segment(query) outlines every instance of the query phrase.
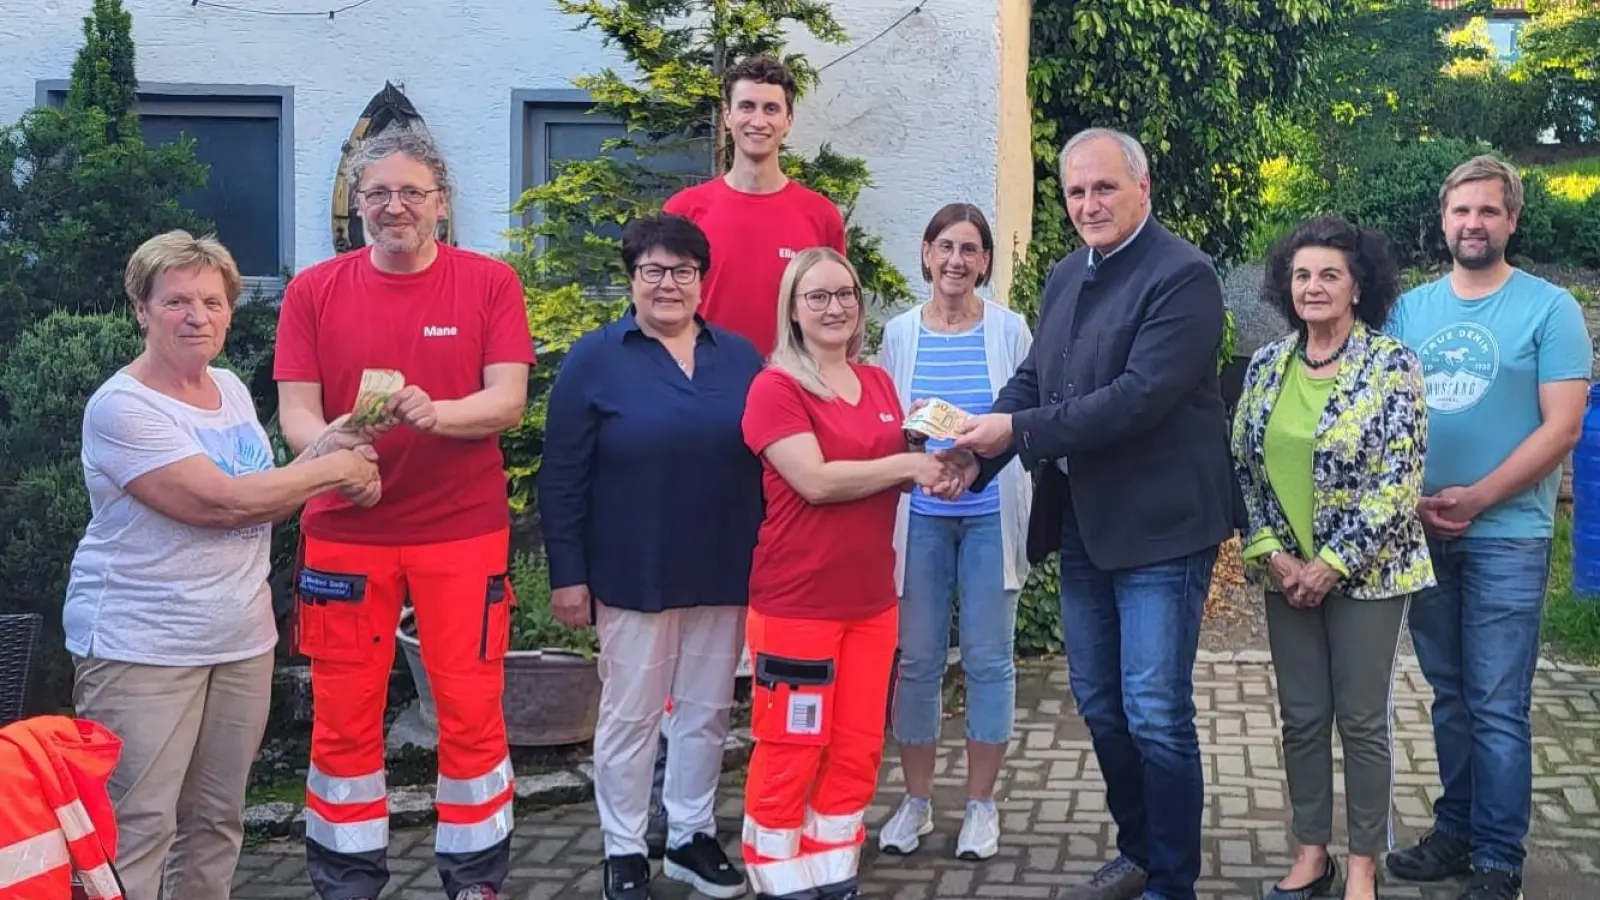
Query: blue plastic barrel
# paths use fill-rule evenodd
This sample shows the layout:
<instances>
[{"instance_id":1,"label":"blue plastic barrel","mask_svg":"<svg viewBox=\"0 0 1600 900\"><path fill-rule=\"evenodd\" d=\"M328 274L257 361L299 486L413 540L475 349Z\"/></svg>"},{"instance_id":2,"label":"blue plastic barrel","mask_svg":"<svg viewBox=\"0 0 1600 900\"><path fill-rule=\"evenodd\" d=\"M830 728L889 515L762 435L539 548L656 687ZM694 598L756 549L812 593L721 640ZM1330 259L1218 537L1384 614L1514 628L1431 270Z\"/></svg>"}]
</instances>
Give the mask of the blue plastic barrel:
<instances>
[{"instance_id":1,"label":"blue plastic barrel","mask_svg":"<svg viewBox=\"0 0 1600 900\"><path fill-rule=\"evenodd\" d=\"M1591 387L1580 440L1575 450L1572 485L1573 501L1573 544L1572 567L1574 593L1600 598L1600 383Z\"/></svg>"}]
</instances>

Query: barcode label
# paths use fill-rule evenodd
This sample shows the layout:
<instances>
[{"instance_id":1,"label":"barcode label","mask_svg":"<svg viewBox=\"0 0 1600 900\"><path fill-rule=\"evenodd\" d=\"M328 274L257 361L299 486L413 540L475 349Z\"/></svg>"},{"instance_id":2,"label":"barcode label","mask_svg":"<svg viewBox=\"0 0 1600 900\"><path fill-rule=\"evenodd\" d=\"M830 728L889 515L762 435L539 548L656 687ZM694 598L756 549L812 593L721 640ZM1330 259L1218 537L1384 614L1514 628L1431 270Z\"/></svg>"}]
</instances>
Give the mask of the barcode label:
<instances>
[{"instance_id":1,"label":"barcode label","mask_svg":"<svg viewBox=\"0 0 1600 900\"><path fill-rule=\"evenodd\" d=\"M795 735L815 735L821 733L822 696L813 694L791 694L789 698L788 719L788 733Z\"/></svg>"}]
</instances>

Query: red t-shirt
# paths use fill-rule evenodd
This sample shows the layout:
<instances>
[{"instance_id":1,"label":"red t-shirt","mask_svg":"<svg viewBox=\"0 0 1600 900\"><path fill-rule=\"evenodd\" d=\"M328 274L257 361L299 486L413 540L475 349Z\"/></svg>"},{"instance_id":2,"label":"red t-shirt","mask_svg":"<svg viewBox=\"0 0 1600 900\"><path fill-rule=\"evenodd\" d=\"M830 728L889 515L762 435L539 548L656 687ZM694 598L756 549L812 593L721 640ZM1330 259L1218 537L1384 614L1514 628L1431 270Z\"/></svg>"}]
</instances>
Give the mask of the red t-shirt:
<instances>
[{"instance_id":1,"label":"red t-shirt","mask_svg":"<svg viewBox=\"0 0 1600 900\"><path fill-rule=\"evenodd\" d=\"M853 406L841 399L824 400L807 391L785 372L769 367L758 374L749 391L743 421L744 442L762 458L766 510L753 559L749 600L750 608L765 615L794 618L853 620L878 614L895 605L893 532L901 490L895 488L849 502L812 505L784 480L763 452L775 442L801 433L814 433L826 461L879 459L906 450L899 399L889 374L877 366L852 364L862 386L860 401Z\"/></svg>"},{"instance_id":2,"label":"red t-shirt","mask_svg":"<svg viewBox=\"0 0 1600 900\"><path fill-rule=\"evenodd\" d=\"M500 260L441 244L435 262L422 273L398 275L381 272L369 261L370 248L348 253L302 271L289 282L281 305L274 368L277 381L321 383L324 414L329 420L352 410L363 368L394 368L435 401L462 398L482 389L485 365L535 362L522 287L514 270ZM462 540L505 528L510 520L503 461L497 437L467 440L425 434L400 424L376 441L384 496L374 508L355 507L334 491L309 500L302 515L303 533L324 540L359 544L404 545Z\"/></svg>"},{"instance_id":3,"label":"red t-shirt","mask_svg":"<svg viewBox=\"0 0 1600 900\"><path fill-rule=\"evenodd\" d=\"M772 194L748 194L732 188L720 177L676 193L665 204L662 211L691 219L707 234L711 249L711 267L705 278L699 312L708 321L738 333L753 342L764 358L770 355L777 340L777 300L783 274L791 259L803 250L825 245L845 254L845 229L839 209L827 198L792 180Z\"/></svg>"}]
</instances>

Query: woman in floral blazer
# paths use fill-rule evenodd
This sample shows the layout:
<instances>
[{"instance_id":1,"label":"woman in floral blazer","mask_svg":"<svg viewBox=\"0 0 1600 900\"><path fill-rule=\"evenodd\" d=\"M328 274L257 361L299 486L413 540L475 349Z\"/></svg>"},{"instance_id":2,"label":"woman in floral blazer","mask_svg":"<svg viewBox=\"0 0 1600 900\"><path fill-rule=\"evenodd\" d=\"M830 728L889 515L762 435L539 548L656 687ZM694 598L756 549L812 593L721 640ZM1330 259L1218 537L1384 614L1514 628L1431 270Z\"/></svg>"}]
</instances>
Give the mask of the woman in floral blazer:
<instances>
[{"instance_id":1,"label":"woman in floral blazer","mask_svg":"<svg viewBox=\"0 0 1600 900\"><path fill-rule=\"evenodd\" d=\"M1266 573L1269 640L1277 674L1294 834L1301 847L1293 867L1268 900L1295 900L1332 895L1338 871L1327 851L1333 818L1332 727L1337 721L1345 754L1351 856L1344 898L1366 900L1375 897L1376 856L1389 849L1392 790L1390 707L1394 658L1411 593L1435 583L1418 510L1425 454L1427 417L1420 366L1412 351L1380 332L1399 293L1399 274L1383 237L1331 216L1304 222L1271 251L1264 291L1295 329L1291 334L1258 350L1249 365L1234 427L1233 454L1250 524L1243 556L1256 576Z\"/></svg>"}]
</instances>

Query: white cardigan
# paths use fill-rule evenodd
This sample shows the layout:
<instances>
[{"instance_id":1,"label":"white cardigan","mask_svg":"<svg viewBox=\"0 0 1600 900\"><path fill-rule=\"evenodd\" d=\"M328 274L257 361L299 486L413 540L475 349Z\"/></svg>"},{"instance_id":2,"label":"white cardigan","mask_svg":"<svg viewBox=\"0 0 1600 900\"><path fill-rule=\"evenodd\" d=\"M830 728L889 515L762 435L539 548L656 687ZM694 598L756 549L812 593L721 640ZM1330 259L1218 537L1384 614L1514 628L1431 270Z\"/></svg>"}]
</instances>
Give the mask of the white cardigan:
<instances>
[{"instance_id":1,"label":"white cardigan","mask_svg":"<svg viewBox=\"0 0 1600 900\"><path fill-rule=\"evenodd\" d=\"M1007 591L1020 591L1029 573L1025 539L1033 492L1032 481L1018 460L1014 459L998 475L1004 558L1004 586ZM991 390L996 393L1006 384L1028 353L1033 337L1022 316L996 303L984 301L983 322L986 354ZM918 328L924 307L925 302L891 319L886 325L878 362L892 376L903 408L909 408L912 377L916 364ZM903 595L907 536L909 523L910 493L900 498L894 534L897 592Z\"/></svg>"}]
</instances>

